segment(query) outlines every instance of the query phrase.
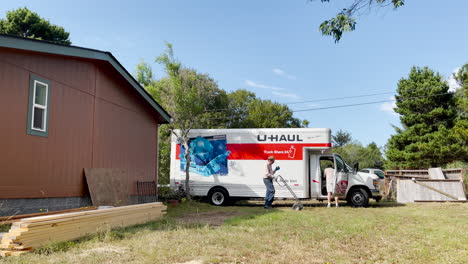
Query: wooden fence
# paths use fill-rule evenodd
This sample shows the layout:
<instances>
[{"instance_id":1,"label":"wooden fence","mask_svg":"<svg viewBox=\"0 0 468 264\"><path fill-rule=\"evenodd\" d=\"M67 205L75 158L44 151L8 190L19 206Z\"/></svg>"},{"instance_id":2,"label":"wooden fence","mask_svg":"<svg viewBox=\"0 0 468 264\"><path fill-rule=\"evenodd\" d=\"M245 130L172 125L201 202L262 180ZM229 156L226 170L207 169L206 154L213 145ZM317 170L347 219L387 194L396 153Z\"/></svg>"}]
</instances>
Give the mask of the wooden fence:
<instances>
[{"instance_id":1,"label":"wooden fence","mask_svg":"<svg viewBox=\"0 0 468 264\"><path fill-rule=\"evenodd\" d=\"M388 200L397 200L397 186L399 180L409 180L413 178L416 180L429 180L429 170L386 170L385 173L385 178L382 190L384 198ZM442 171L446 179L445 181L450 180L457 180L463 183L466 170L459 168L457 169L443 169ZM467 188L466 183L462 185L465 193L467 192Z\"/></svg>"}]
</instances>

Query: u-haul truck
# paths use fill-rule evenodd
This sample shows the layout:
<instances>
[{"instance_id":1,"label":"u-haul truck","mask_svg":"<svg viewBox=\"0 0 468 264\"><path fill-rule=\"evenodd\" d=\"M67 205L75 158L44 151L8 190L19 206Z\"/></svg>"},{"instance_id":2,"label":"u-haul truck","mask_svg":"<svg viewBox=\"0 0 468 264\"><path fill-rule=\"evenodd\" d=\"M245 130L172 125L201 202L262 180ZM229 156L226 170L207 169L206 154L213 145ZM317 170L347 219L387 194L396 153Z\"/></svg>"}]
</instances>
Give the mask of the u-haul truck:
<instances>
[{"instance_id":1,"label":"u-haul truck","mask_svg":"<svg viewBox=\"0 0 468 264\"><path fill-rule=\"evenodd\" d=\"M379 192L380 179L375 175L357 172L357 165L353 170L338 154L330 154L331 144L331 130L327 128L281 128L277 129L194 129L189 132L189 144L191 161L189 165L190 174L189 187L192 195L207 197L215 205L223 205L232 200L264 197L266 189L263 180L266 161L269 156L274 156L276 160L274 166L280 166L280 171L276 173L281 175L300 199L314 199L327 200L326 185L323 169L330 163L335 170L335 192L342 199L346 199L350 205L358 207L367 206L370 198L380 200L381 196ZM183 189L185 185L185 171L187 164L184 154L186 149L177 142L177 138L173 134L171 146L170 186L174 189ZM284 187L279 186L275 182L276 198L292 198L291 193Z\"/></svg>"}]
</instances>

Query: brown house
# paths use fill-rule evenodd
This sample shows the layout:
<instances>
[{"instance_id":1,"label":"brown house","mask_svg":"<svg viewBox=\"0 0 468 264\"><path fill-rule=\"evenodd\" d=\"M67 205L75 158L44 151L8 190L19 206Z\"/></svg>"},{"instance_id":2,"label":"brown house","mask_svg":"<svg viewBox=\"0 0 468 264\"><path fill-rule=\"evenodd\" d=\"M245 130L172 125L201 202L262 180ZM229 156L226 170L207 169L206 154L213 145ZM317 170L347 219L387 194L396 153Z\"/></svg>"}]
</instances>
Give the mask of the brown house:
<instances>
[{"instance_id":1,"label":"brown house","mask_svg":"<svg viewBox=\"0 0 468 264\"><path fill-rule=\"evenodd\" d=\"M157 181L157 151L158 125L170 122L170 116L138 83L110 53L96 50L4 35L0 35L0 215L15 213L21 208L21 213L28 213L47 206L49 210L71 208L90 204L84 174L84 168L121 168L127 171L131 195L135 194L135 181Z\"/></svg>"}]
</instances>

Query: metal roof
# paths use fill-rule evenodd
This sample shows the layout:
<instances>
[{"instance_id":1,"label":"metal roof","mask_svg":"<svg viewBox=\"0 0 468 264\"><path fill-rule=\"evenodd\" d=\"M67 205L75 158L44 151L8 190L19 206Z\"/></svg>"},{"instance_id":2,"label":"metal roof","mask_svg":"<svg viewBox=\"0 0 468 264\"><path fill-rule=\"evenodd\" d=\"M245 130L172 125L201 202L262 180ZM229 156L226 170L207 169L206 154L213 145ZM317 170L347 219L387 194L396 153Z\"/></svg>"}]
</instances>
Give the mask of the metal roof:
<instances>
[{"instance_id":1,"label":"metal roof","mask_svg":"<svg viewBox=\"0 0 468 264\"><path fill-rule=\"evenodd\" d=\"M3 34L0 34L0 47L31 51L67 56L77 57L102 61L106 61L113 66L116 71L120 73L145 100L160 114L167 123L171 123L171 117L152 97L133 77L119 62L110 52L80 47L76 46L59 44L47 41L33 39L7 35Z\"/></svg>"}]
</instances>

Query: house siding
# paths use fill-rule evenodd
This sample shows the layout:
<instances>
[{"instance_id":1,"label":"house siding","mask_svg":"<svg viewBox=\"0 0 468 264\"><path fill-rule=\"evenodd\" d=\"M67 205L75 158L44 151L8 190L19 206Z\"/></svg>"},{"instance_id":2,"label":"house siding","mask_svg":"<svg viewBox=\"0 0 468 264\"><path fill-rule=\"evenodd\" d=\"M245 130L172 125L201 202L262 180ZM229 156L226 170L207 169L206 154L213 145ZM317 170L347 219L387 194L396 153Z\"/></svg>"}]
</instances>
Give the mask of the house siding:
<instances>
[{"instance_id":1,"label":"house siding","mask_svg":"<svg viewBox=\"0 0 468 264\"><path fill-rule=\"evenodd\" d=\"M121 76L106 63L77 58L0 48L0 125L0 198L34 198L87 196L87 191L83 168L123 168L128 170L128 181L132 188L131 194L135 194L134 182L138 180L155 180L156 174L157 140L157 124L158 116ZM29 88L29 77L33 74L50 81L50 96L48 137L26 135Z\"/></svg>"}]
</instances>

